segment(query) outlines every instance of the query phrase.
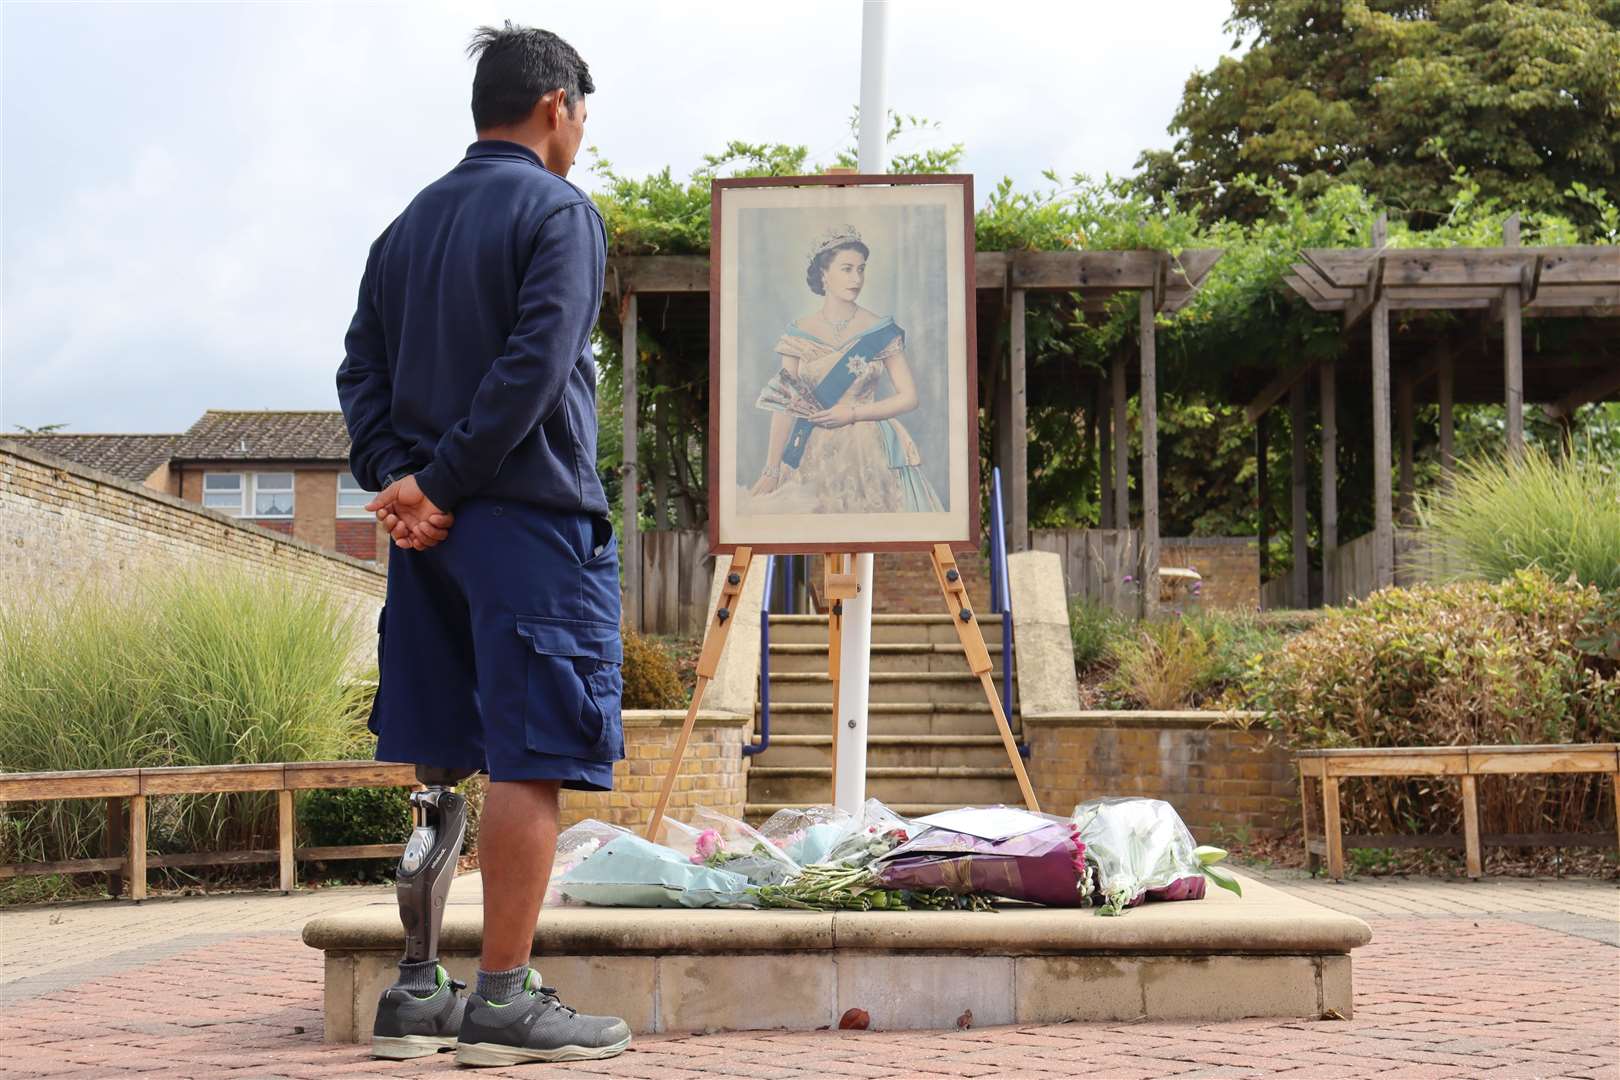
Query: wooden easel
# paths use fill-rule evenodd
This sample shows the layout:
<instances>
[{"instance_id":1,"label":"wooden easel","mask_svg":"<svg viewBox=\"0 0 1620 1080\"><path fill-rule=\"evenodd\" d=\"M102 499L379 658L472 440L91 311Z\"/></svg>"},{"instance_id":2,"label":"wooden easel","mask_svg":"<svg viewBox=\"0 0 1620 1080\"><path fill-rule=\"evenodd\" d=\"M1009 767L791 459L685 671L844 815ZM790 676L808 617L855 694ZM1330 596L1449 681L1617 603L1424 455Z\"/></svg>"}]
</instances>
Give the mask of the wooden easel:
<instances>
[{"instance_id":1,"label":"wooden easel","mask_svg":"<svg viewBox=\"0 0 1620 1080\"><path fill-rule=\"evenodd\" d=\"M1038 813L1039 806L993 681L993 665L950 545L936 543L930 553L934 572L971 671L981 682L1027 807ZM706 688L715 674L729 634L732 613L742 593L752 556L752 548L740 546L735 550L697 666L697 681L690 705L646 833L646 838L656 843ZM858 590L853 554L829 552L824 559L825 594L829 602L829 673L833 682L833 790L836 786L839 731L838 718L842 601L856 597Z\"/></svg>"}]
</instances>

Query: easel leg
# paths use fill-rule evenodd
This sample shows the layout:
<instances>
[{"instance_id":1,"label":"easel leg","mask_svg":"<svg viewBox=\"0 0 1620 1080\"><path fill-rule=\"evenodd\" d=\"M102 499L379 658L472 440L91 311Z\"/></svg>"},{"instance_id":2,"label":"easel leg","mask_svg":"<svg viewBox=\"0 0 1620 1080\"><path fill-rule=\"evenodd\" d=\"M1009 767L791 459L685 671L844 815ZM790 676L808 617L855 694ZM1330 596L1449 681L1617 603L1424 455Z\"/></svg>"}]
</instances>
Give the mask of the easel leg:
<instances>
[{"instance_id":1,"label":"easel leg","mask_svg":"<svg viewBox=\"0 0 1620 1080\"><path fill-rule=\"evenodd\" d=\"M1039 806L993 681L993 667L979 626L973 613L966 589L949 545L934 545L931 555L936 578L945 599L971 671L980 679L1028 809L1038 812ZM1011 677L1010 670L1003 677Z\"/></svg>"},{"instance_id":2,"label":"easel leg","mask_svg":"<svg viewBox=\"0 0 1620 1080\"><path fill-rule=\"evenodd\" d=\"M726 581L723 586L711 627L712 631L705 642L698 661L696 686L660 794L645 834L647 840L657 843L663 820L706 689L715 674L733 621L732 617L743 590L752 557L751 547L738 547L733 553Z\"/></svg>"}]
</instances>

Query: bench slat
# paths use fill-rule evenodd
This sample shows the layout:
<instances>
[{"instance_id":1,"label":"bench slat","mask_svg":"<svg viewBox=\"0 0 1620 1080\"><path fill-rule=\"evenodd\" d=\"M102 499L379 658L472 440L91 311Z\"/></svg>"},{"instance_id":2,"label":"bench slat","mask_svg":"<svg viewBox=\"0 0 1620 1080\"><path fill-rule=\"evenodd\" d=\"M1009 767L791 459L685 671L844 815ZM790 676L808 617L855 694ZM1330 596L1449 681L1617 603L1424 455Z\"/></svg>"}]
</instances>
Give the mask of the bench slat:
<instances>
[{"instance_id":1,"label":"bench slat","mask_svg":"<svg viewBox=\"0 0 1620 1080\"><path fill-rule=\"evenodd\" d=\"M219 766L169 767L141 770L141 793L148 795L201 794L252 791L272 791L281 789L284 784L283 764L275 763Z\"/></svg>"},{"instance_id":2,"label":"bench slat","mask_svg":"<svg viewBox=\"0 0 1620 1080\"><path fill-rule=\"evenodd\" d=\"M0 774L0 802L129 796L139 792L140 769L122 769L117 770L89 770L77 772L45 772Z\"/></svg>"},{"instance_id":3,"label":"bench slat","mask_svg":"<svg viewBox=\"0 0 1620 1080\"><path fill-rule=\"evenodd\" d=\"M1620 771L1615 750L1608 748L1563 748L1517 747L1505 750L1496 748L1468 750L1469 770L1477 774L1551 773L1607 773Z\"/></svg>"},{"instance_id":4,"label":"bench slat","mask_svg":"<svg viewBox=\"0 0 1620 1080\"><path fill-rule=\"evenodd\" d=\"M88 872L103 872L122 868L125 860L121 858L91 858L51 862L43 862L0 865L0 880L23 876Z\"/></svg>"},{"instance_id":5,"label":"bench slat","mask_svg":"<svg viewBox=\"0 0 1620 1080\"><path fill-rule=\"evenodd\" d=\"M338 787L371 787L416 786L415 766L388 762L310 762L306 763L288 763L285 767L285 782L288 789L305 790Z\"/></svg>"},{"instance_id":6,"label":"bench slat","mask_svg":"<svg viewBox=\"0 0 1620 1080\"><path fill-rule=\"evenodd\" d=\"M1430 751L1423 753L1405 755L1395 758L1377 754L1359 753L1345 753L1322 759L1326 776L1368 776L1465 775L1468 771L1468 754L1463 751Z\"/></svg>"}]
</instances>

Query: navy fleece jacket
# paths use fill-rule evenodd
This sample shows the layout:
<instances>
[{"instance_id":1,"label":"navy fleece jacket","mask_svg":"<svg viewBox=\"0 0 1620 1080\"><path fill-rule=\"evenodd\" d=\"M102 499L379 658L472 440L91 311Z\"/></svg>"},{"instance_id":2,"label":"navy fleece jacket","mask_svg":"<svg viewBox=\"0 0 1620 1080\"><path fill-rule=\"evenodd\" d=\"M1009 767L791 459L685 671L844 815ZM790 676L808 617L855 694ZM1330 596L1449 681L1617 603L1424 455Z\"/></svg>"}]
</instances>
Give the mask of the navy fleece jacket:
<instances>
[{"instance_id":1,"label":"navy fleece jacket","mask_svg":"<svg viewBox=\"0 0 1620 1080\"><path fill-rule=\"evenodd\" d=\"M596 470L595 372L589 340L602 294L607 244L600 215L584 193L544 167L535 152L515 143L490 140L475 142L455 169L420 192L372 245L337 378L338 393L351 438L350 470L363 487L379 491L389 478L414 473L423 492L444 511L475 495L522 500L557 510L606 514L608 507Z\"/></svg>"}]
</instances>

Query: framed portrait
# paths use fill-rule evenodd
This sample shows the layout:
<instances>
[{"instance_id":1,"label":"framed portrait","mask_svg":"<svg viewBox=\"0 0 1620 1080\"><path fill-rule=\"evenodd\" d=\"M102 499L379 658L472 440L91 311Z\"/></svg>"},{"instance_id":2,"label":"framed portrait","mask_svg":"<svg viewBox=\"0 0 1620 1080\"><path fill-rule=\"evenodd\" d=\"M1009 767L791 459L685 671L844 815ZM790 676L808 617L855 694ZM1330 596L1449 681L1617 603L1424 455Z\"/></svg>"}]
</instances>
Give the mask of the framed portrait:
<instances>
[{"instance_id":1,"label":"framed portrait","mask_svg":"<svg viewBox=\"0 0 1620 1080\"><path fill-rule=\"evenodd\" d=\"M976 357L971 176L836 175L715 180L712 195L710 362L710 542L717 553L748 545L758 552L798 553L926 549L938 543L972 547L978 532Z\"/></svg>"}]
</instances>

